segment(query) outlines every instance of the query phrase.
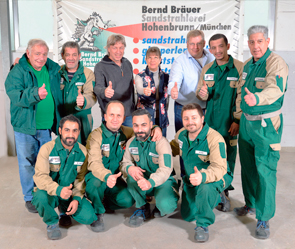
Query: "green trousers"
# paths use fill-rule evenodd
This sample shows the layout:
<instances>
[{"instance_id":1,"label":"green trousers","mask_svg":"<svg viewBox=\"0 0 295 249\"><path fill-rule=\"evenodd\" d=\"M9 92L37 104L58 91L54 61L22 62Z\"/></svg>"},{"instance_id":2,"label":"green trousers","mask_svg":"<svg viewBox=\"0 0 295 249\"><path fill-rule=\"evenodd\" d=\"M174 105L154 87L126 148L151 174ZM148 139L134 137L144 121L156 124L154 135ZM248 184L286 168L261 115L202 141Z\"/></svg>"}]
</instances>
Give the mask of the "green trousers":
<instances>
[{"instance_id":1,"label":"green trousers","mask_svg":"<svg viewBox=\"0 0 295 249\"><path fill-rule=\"evenodd\" d=\"M196 220L196 225L206 227L214 223L215 219L215 215L213 210L218 204L221 200L220 198L220 194L224 189L222 179L221 181L210 183L202 183L198 186L194 186L184 183L183 187L181 207L181 214L184 220L191 222L191 221Z\"/></svg>"},{"instance_id":2,"label":"green trousers","mask_svg":"<svg viewBox=\"0 0 295 249\"><path fill-rule=\"evenodd\" d=\"M91 172L86 175L85 179L86 185L86 192L87 196L92 202L94 209L95 213L100 214L105 213L105 209L102 201L105 195L107 199L108 205L111 210L123 209L131 207L134 203L134 200L131 195L127 189L127 185L125 181L121 177L117 179L116 185L112 188L107 187L106 182L103 182L96 178Z\"/></svg>"},{"instance_id":3,"label":"green trousers","mask_svg":"<svg viewBox=\"0 0 295 249\"><path fill-rule=\"evenodd\" d=\"M237 153L237 144L233 144L233 141L236 141L237 137L236 136L232 137L228 136L229 137L222 137L225 139L227 150L227 160L229 169L228 173L231 173L232 178L234 174L234 173L236 157ZM231 185L226 189L228 190L232 190L234 189L232 185ZM232 143L231 141L232 139Z\"/></svg>"},{"instance_id":4,"label":"green trousers","mask_svg":"<svg viewBox=\"0 0 295 249\"><path fill-rule=\"evenodd\" d=\"M283 123L282 114L280 114L281 124L277 132L270 119L265 119L266 127L262 127L261 121L248 121L243 114L240 121L239 142L239 152L241 164L241 172L243 192L247 207L256 208L256 219L266 221L273 217L275 212L275 201L276 181L277 163L280 157L279 150L279 144L281 139Z\"/></svg>"},{"instance_id":5,"label":"green trousers","mask_svg":"<svg viewBox=\"0 0 295 249\"><path fill-rule=\"evenodd\" d=\"M168 180L161 185L153 188L147 191L143 191L139 188L137 183L132 177L128 175L127 180L127 187L129 191L135 200L136 208L140 208L142 206L146 204L146 196L155 196L155 205L159 210L162 216L172 213L177 207L177 203L179 198L178 187L177 183L173 177L169 177Z\"/></svg>"},{"instance_id":6,"label":"green trousers","mask_svg":"<svg viewBox=\"0 0 295 249\"><path fill-rule=\"evenodd\" d=\"M33 192L33 198L32 203L36 208L40 216L47 225L52 225L58 223L59 219L59 216L53 208L60 206L61 211L65 213L69 205L72 200L72 198L65 200L57 196L48 195L46 191L38 189L36 192ZM71 216L79 223L88 225L92 223L93 221L97 220L97 216L96 216L92 207L90 203L87 199L83 198L80 203L76 212Z\"/></svg>"}]
</instances>

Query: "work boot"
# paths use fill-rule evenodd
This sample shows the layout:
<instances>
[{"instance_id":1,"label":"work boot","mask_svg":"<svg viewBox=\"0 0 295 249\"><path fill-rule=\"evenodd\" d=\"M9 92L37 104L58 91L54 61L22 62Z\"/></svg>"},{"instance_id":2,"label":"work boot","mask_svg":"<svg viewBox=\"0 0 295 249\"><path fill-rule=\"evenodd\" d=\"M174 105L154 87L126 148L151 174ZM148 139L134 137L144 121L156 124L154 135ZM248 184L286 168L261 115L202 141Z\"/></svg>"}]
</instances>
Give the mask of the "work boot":
<instances>
[{"instance_id":1,"label":"work boot","mask_svg":"<svg viewBox=\"0 0 295 249\"><path fill-rule=\"evenodd\" d=\"M255 236L259 239L267 239L270 235L269 225L269 221L264 221L258 220L255 232Z\"/></svg>"},{"instance_id":2,"label":"work boot","mask_svg":"<svg viewBox=\"0 0 295 249\"><path fill-rule=\"evenodd\" d=\"M97 220L93 222L90 226L92 231L97 232L103 232L105 230L103 218L103 214L97 214Z\"/></svg>"},{"instance_id":3,"label":"work boot","mask_svg":"<svg viewBox=\"0 0 295 249\"><path fill-rule=\"evenodd\" d=\"M161 214L158 208L157 209L156 205L152 212L154 218L160 218L165 216L166 215L162 216L161 215Z\"/></svg>"},{"instance_id":4,"label":"work boot","mask_svg":"<svg viewBox=\"0 0 295 249\"><path fill-rule=\"evenodd\" d=\"M224 190L221 194L220 192L221 201L217 207L216 207L219 211L228 212L230 211L230 208L231 206L229 197L226 194Z\"/></svg>"},{"instance_id":5,"label":"work boot","mask_svg":"<svg viewBox=\"0 0 295 249\"><path fill-rule=\"evenodd\" d=\"M30 213L38 213L37 209L36 208L31 202L32 201L26 201L25 206Z\"/></svg>"},{"instance_id":6,"label":"work boot","mask_svg":"<svg viewBox=\"0 0 295 249\"><path fill-rule=\"evenodd\" d=\"M59 226L66 227L68 227L72 225L72 221L70 216L63 213L60 213L59 218Z\"/></svg>"},{"instance_id":7,"label":"work boot","mask_svg":"<svg viewBox=\"0 0 295 249\"><path fill-rule=\"evenodd\" d=\"M145 205L136 210L132 216L130 217L129 224L132 227L138 227L142 225L143 225L144 221L150 217L151 215L150 209L150 205L151 204L147 203Z\"/></svg>"},{"instance_id":8,"label":"work boot","mask_svg":"<svg viewBox=\"0 0 295 249\"><path fill-rule=\"evenodd\" d=\"M48 225L47 228L47 234L48 238L52 240L56 240L61 238L61 232L59 227L58 224L54 224L52 225Z\"/></svg>"},{"instance_id":9,"label":"work boot","mask_svg":"<svg viewBox=\"0 0 295 249\"><path fill-rule=\"evenodd\" d=\"M238 208L234 208L234 212L239 216L246 216L248 214L252 215L255 214L255 209L253 208L247 207L245 204L245 206Z\"/></svg>"},{"instance_id":10,"label":"work boot","mask_svg":"<svg viewBox=\"0 0 295 249\"><path fill-rule=\"evenodd\" d=\"M209 232L207 227L197 226L195 229L195 235L194 239L198 242L204 242L208 241L209 237Z\"/></svg>"}]
</instances>

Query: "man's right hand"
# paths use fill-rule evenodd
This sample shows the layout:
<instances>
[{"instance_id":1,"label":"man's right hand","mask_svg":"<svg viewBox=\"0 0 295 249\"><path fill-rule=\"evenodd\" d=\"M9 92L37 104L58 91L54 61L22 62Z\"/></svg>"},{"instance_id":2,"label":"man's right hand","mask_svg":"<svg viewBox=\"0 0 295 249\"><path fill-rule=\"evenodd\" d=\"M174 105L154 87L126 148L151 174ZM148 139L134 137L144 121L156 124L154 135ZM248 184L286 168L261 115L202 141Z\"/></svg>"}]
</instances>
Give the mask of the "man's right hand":
<instances>
[{"instance_id":1,"label":"man's right hand","mask_svg":"<svg viewBox=\"0 0 295 249\"><path fill-rule=\"evenodd\" d=\"M70 198L72 194L72 189L71 191L72 187L72 184L68 185L70 186L64 187L62 189L60 195L61 198L66 200Z\"/></svg>"},{"instance_id":2,"label":"man's right hand","mask_svg":"<svg viewBox=\"0 0 295 249\"><path fill-rule=\"evenodd\" d=\"M208 93L208 87L205 81L203 81L203 85L200 90L199 93L200 97L205 98Z\"/></svg>"},{"instance_id":3,"label":"man's right hand","mask_svg":"<svg viewBox=\"0 0 295 249\"><path fill-rule=\"evenodd\" d=\"M143 178L143 172L144 172L146 171L140 168L141 167L134 166L130 166L128 169L128 174L136 181L137 181Z\"/></svg>"},{"instance_id":4,"label":"man's right hand","mask_svg":"<svg viewBox=\"0 0 295 249\"><path fill-rule=\"evenodd\" d=\"M114 94L114 90L112 88L112 83L113 82L109 81L109 85L105 90L105 97L110 98L112 98Z\"/></svg>"},{"instance_id":5,"label":"man's right hand","mask_svg":"<svg viewBox=\"0 0 295 249\"><path fill-rule=\"evenodd\" d=\"M151 96L151 91L150 82L148 82L148 86L144 88L144 95L147 96Z\"/></svg>"},{"instance_id":6,"label":"man's right hand","mask_svg":"<svg viewBox=\"0 0 295 249\"><path fill-rule=\"evenodd\" d=\"M172 99L176 100L178 97L178 91L177 82L175 82L175 84L173 88L171 90L171 95Z\"/></svg>"},{"instance_id":7,"label":"man's right hand","mask_svg":"<svg viewBox=\"0 0 295 249\"><path fill-rule=\"evenodd\" d=\"M107 186L110 188L112 188L116 185L117 179L118 178L123 174L120 172L116 174L114 174L109 176L107 180Z\"/></svg>"},{"instance_id":8,"label":"man's right hand","mask_svg":"<svg viewBox=\"0 0 295 249\"><path fill-rule=\"evenodd\" d=\"M41 100L45 99L48 93L46 89L45 88L45 84L43 83L42 87L39 87L38 92L39 97Z\"/></svg>"}]
</instances>

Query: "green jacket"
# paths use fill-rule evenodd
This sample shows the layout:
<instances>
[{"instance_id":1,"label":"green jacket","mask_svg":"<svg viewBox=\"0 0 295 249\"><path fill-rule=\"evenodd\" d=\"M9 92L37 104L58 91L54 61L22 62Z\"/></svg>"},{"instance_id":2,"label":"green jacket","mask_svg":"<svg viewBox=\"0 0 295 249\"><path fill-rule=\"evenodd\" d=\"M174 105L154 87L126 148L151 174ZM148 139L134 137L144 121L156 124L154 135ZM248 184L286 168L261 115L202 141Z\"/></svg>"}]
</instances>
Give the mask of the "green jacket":
<instances>
[{"instance_id":1,"label":"green jacket","mask_svg":"<svg viewBox=\"0 0 295 249\"><path fill-rule=\"evenodd\" d=\"M92 172L95 177L102 181L107 181L107 178L111 175L119 172L119 164L123 157L127 141L130 138L134 135L132 128L123 126L116 132L110 132L103 123L100 127L91 132L88 138L86 147L88 152L88 170Z\"/></svg>"},{"instance_id":2,"label":"green jacket","mask_svg":"<svg viewBox=\"0 0 295 249\"><path fill-rule=\"evenodd\" d=\"M273 112L278 110L282 107L284 98L284 94L287 89L288 71L288 66L282 58L268 49L264 55L255 63L253 63L253 57L252 57L244 63L244 66L242 78L239 83L240 88L241 87L239 100L238 98L237 103L240 103L241 110L246 114L255 115L263 114ZM254 107L250 107L245 103L244 96L246 95L245 88L246 86L250 92L255 94L257 103Z\"/></svg>"},{"instance_id":3,"label":"green jacket","mask_svg":"<svg viewBox=\"0 0 295 249\"><path fill-rule=\"evenodd\" d=\"M166 138L162 137L159 141L155 142L151 141L151 136L144 142L139 141L133 136L127 143L126 148L123 159L121 163L121 169L125 175L128 174L128 170L130 166L137 166L145 170L144 175L148 180L151 183L152 187L156 187L162 184L172 175L173 169L173 165L171 152L171 148Z\"/></svg>"},{"instance_id":4,"label":"green jacket","mask_svg":"<svg viewBox=\"0 0 295 249\"><path fill-rule=\"evenodd\" d=\"M242 74L243 63L239 61L234 59L229 54L229 60L223 72L221 70L216 62L216 60L204 66L201 75L198 85L197 90L197 96L200 100L207 101L207 104L205 118L205 122L212 128L216 130L224 137L228 137L229 133L228 131L230 127L233 122L239 123L239 119L234 119L234 114L236 111L236 102L238 81ZM203 99L199 94L200 89L203 85L203 81L205 81L208 87L208 95Z\"/></svg>"},{"instance_id":5,"label":"green jacket","mask_svg":"<svg viewBox=\"0 0 295 249\"><path fill-rule=\"evenodd\" d=\"M81 132L78 141L85 145L88 136L92 130L93 126L92 121L91 108L96 102L96 98L93 92L93 88L95 84L95 80L94 73L89 69L83 66L80 62L79 66L73 77L71 81L69 80L65 65L63 65L59 71L61 75L60 86L62 93L64 104L64 116L71 114L80 119L82 126ZM77 106L76 101L78 94L79 88L84 98L84 106L81 108Z\"/></svg>"},{"instance_id":6,"label":"green jacket","mask_svg":"<svg viewBox=\"0 0 295 249\"><path fill-rule=\"evenodd\" d=\"M61 143L60 137L57 137L56 139L45 144L41 147L37 157L35 168L35 174L33 178L37 188L34 189L35 192L38 189L47 191L48 194L54 196L60 196L61 191L63 187L68 187L71 183L73 186L72 191L72 195L73 199L80 202L83 197L85 190L84 178L87 171L87 163L86 158L87 152L85 147L77 142L75 144L70 152L66 149L65 149Z\"/></svg>"},{"instance_id":7,"label":"green jacket","mask_svg":"<svg viewBox=\"0 0 295 249\"><path fill-rule=\"evenodd\" d=\"M193 167L196 166L202 175L202 183L206 183L215 182L222 180L223 182L222 186L229 185L225 181L224 177L227 175L228 167L226 157L226 145L222 136L216 131L205 124L203 128L195 140L194 140L190 146L188 139L188 131L184 128L183 128L177 132L174 139L170 143L172 150L174 156L179 155L182 157L184 163L185 173L183 180L186 184L191 185L189 179L190 175L195 172Z\"/></svg>"},{"instance_id":8,"label":"green jacket","mask_svg":"<svg viewBox=\"0 0 295 249\"><path fill-rule=\"evenodd\" d=\"M6 92L10 99L11 123L15 131L31 135L36 135L36 110L37 104L41 101L38 94L38 88L39 90L37 79L28 63L26 54L24 54L19 61L19 63L15 65L8 75L5 82ZM58 71L61 67L56 63L49 59L47 59L45 66L47 67L50 79L50 86L55 106L54 122L51 130L57 134L59 121L62 114L62 103L63 105L62 97L59 85L60 77Z\"/></svg>"}]
</instances>

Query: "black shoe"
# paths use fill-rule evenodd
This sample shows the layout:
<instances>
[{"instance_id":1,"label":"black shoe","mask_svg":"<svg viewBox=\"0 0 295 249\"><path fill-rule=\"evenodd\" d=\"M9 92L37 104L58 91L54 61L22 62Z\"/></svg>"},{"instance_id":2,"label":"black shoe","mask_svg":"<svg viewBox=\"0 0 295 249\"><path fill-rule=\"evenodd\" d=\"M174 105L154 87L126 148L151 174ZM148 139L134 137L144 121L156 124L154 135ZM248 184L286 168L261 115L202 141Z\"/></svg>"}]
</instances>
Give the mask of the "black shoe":
<instances>
[{"instance_id":1,"label":"black shoe","mask_svg":"<svg viewBox=\"0 0 295 249\"><path fill-rule=\"evenodd\" d=\"M228 196L224 190L221 194L220 192L221 202L222 203L218 203L220 204L216 207L219 211L228 212L230 211L231 203L230 205L230 200Z\"/></svg>"},{"instance_id":2,"label":"black shoe","mask_svg":"<svg viewBox=\"0 0 295 249\"><path fill-rule=\"evenodd\" d=\"M25 206L30 213L38 213L37 209L35 207L31 202L32 201L26 201Z\"/></svg>"},{"instance_id":3,"label":"black shoe","mask_svg":"<svg viewBox=\"0 0 295 249\"><path fill-rule=\"evenodd\" d=\"M162 216L161 215L161 214L158 208L157 209L156 205L152 212L154 218L160 218L165 216L166 215Z\"/></svg>"},{"instance_id":4,"label":"black shoe","mask_svg":"<svg viewBox=\"0 0 295 249\"><path fill-rule=\"evenodd\" d=\"M130 217L129 224L132 227L138 227L142 225L143 225L144 221L150 217L151 216L150 205L151 204L147 203L145 205L136 210L132 216Z\"/></svg>"},{"instance_id":5,"label":"black shoe","mask_svg":"<svg viewBox=\"0 0 295 249\"><path fill-rule=\"evenodd\" d=\"M116 213L115 212L115 211L111 209L110 209L109 205L108 200L105 196L102 201L102 205L103 204L105 209L105 213L110 214Z\"/></svg>"},{"instance_id":6,"label":"black shoe","mask_svg":"<svg viewBox=\"0 0 295 249\"><path fill-rule=\"evenodd\" d=\"M72 225L72 221L70 216L63 213L61 213L59 217L59 226L66 227L68 227Z\"/></svg>"},{"instance_id":7,"label":"black shoe","mask_svg":"<svg viewBox=\"0 0 295 249\"><path fill-rule=\"evenodd\" d=\"M105 230L103 218L103 214L97 214L97 220L93 222L90 226L92 231L97 232L101 232Z\"/></svg>"}]
</instances>

